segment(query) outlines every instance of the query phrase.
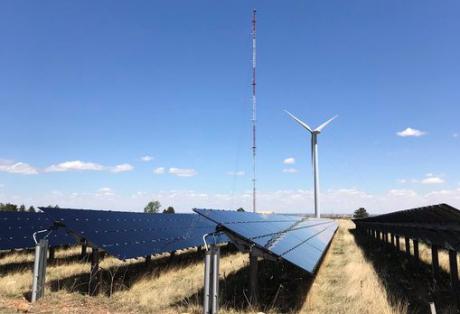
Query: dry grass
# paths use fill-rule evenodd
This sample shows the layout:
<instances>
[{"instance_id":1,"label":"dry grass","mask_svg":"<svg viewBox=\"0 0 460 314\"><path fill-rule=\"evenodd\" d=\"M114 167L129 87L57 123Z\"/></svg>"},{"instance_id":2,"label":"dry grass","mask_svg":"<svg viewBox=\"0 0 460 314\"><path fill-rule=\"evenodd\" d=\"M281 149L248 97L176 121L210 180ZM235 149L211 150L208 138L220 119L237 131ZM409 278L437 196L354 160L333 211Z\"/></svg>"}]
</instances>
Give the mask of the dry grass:
<instances>
[{"instance_id":1,"label":"dry grass","mask_svg":"<svg viewBox=\"0 0 460 314\"><path fill-rule=\"evenodd\" d=\"M432 261L431 254L431 247L423 243L419 243L419 252L420 260L426 263L431 265ZM442 249L439 249L438 253L439 265L441 269L447 272L449 272L449 256L447 251ZM406 252L405 251L405 243L404 238L399 238L400 244L400 251ZM414 250L413 243L414 242L410 241L410 246L411 254L413 254ZM459 256L457 256L458 260Z\"/></svg>"},{"instance_id":2,"label":"dry grass","mask_svg":"<svg viewBox=\"0 0 460 314\"><path fill-rule=\"evenodd\" d=\"M32 273L33 254L11 253L0 258L0 313L14 313L18 310L41 313L201 313L201 295L203 284L203 263L201 258L193 254L185 262L169 263L163 261L168 257L160 256L152 260L152 267L145 268L142 260L133 260L125 263L110 257L105 258L100 265L104 270L106 281L110 283L110 274L115 274L119 277L114 283L114 292L111 297L103 293L96 297L89 297L79 284L88 274L90 265L73 258L79 254L79 248L56 251L58 264L48 266L46 297L32 306L25 299L23 295L30 291ZM348 229L354 225L349 221L343 220L327 254L308 293L309 284L306 280L296 282L304 286L298 299L299 306L293 308L287 312L318 313L406 313L406 306L389 297L371 263L367 261ZM239 253L230 253L222 255L220 267L221 280L231 281L233 285L230 289L237 291L232 302L245 303L241 287L247 283L244 270L248 263L247 255ZM223 303L220 313L253 313L258 312L249 306L239 307L231 303ZM280 313L277 307L264 306L266 313ZM297 287L290 283L284 290L287 295ZM134 277L129 271L138 273Z\"/></svg>"},{"instance_id":3,"label":"dry grass","mask_svg":"<svg viewBox=\"0 0 460 314\"><path fill-rule=\"evenodd\" d=\"M349 231L354 225L350 220L341 220L339 229L324 260L322 265L319 270L303 308L301 312L310 313L405 313L407 309L406 305L394 300L394 306L391 305L386 291L372 265L367 261L362 252L357 246L353 236Z\"/></svg>"}]
</instances>

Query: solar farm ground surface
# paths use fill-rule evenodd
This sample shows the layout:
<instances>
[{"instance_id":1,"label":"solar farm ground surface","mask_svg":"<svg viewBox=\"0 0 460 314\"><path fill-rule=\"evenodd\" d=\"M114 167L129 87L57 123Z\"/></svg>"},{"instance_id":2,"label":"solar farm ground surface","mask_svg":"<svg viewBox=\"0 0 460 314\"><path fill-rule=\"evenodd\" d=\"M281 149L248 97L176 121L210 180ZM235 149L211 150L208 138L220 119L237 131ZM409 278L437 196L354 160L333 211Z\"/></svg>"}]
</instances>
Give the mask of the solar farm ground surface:
<instances>
[{"instance_id":1,"label":"solar farm ground surface","mask_svg":"<svg viewBox=\"0 0 460 314\"><path fill-rule=\"evenodd\" d=\"M392 257L361 239L357 239L353 222L341 219L339 228L314 280L303 272L287 263L276 268L272 262L259 261L261 305L258 309L248 304L245 291L248 283L248 256L223 247L220 269L221 283L221 313L255 313L261 311L267 313L390 313L423 312L426 301L425 296L415 288L426 284L425 278L419 278L408 272L400 258L395 262L401 269L391 263ZM32 306L26 299L31 287L33 253L19 252L0 255L0 313L30 312L35 313L201 313L203 282L203 255L193 250L179 252L172 260L167 253L154 258L150 266L145 266L143 259L122 262L112 257L106 257L101 263L104 276L102 292L99 296L91 297L87 295L89 264L79 260L80 248L65 249L56 251L56 264L48 266L46 297ZM429 267L429 249L421 245L421 258ZM440 262L443 269L448 270L448 260L444 251L440 253ZM380 264L390 265L391 269Z\"/></svg>"}]
</instances>

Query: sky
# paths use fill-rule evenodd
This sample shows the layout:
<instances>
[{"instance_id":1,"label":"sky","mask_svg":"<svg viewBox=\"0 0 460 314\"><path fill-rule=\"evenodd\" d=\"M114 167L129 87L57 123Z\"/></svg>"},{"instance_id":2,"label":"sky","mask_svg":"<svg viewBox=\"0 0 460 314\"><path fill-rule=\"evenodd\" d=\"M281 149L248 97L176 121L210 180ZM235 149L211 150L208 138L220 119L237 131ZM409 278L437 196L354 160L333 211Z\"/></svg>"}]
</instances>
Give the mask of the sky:
<instances>
[{"instance_id":1,"label":"sky","mask_svg":"<svg viewBox=\"0 0 460 314\"><path fill-rule=\"evenodd\" d=\"M309 135L282 111L287 109L314 128L334 115L340 115L319 135L319 157L322 211L328 213L350 213L358 207L365 207L373 214L443 202L460 208L460 61L459 20L460 2L456 1L325 1L39 1L1 1L0 9L0 201L37 206L58 205L62 207L140 211L151 200L159 200L164 207L173 206L179 211L188 212L194 207L233 209L240 207L251 210L251 16L253 7L257 9L257 209L267 211L313 213L313 205Z\"/></svg>"}]
</instances>

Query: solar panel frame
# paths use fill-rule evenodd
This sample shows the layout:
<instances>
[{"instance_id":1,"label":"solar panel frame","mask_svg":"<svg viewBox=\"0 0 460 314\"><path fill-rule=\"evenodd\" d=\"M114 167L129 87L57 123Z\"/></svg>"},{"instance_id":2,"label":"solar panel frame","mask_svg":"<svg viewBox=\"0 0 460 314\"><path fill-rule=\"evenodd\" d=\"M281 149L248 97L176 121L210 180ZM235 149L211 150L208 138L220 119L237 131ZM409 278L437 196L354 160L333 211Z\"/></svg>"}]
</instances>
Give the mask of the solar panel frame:
<instances>
[{"instance_id":1,"label":"solar panel frame","mask_svg":"<svg viewBox=\"0 0 460 314\"><path fill-rule=\"evenodd\" d=\"M320 261L332 239L339 225L335 221L328 219L315 219L300 217L269 214L250 213L230 211L201 209L194 209L194 211L216 223L218 226L217 230L222 230L226 232L231 239L235 237L256 246L257 248L279 260L284 260L306 271L311 274L315 272Z\"/></svg>"}]
</instances>

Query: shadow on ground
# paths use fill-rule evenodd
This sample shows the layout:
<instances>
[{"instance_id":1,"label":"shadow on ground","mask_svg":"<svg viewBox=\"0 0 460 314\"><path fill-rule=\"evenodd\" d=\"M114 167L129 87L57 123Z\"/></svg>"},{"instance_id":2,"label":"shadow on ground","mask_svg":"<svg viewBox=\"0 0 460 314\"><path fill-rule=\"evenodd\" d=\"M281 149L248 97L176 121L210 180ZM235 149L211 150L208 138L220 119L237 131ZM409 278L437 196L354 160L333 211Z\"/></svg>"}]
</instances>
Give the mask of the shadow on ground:
<instances>
[{"instance_id":1,"label":"shadow on ground","mask_svg":"<svg viewBox=\"0 0 460 314\"><path fill-rule=\"evenodd\" d=\"M269 310L279 313L294 313L298 312L304 302L313 281L312 277L296 267L287 263L264 260L258 260L258 281L259 291L257 304L251 304L249 293L249 265L229 274L220 274L224 276L219 282L220 299L219 306L228 309L232 309L238 312L243 311L260 311L265 312ZM202 288L200 291L177 302L170 306L186 306L191 303L196 304L202 303L204 290Z\"/></svg>"},{"instance_id":2,"label":"shadow on ground","mask_svg":"<svg viewBox=\"0 0 460 314\"><path fill-rule=\"evenodd\" d=\"M0 265L0 275L2 276L15 273L27 271L33 271L34 260L29 261L24 261L7 263ZM61 257L61 256L55 258L52 262L48 261L48 266L60 265L79 262L86 262L89 257L83 258L79 254L75 254L71 255ZM6 258L10 254L18 254L23 255L34 254L34 250L25 250L19 251L2 253L1 258Z\"/></svg>"},{"instance_id":3,"label":"shadow on ground","mask_svg":"<svg viewBox=\"0 0 460 314\"><path fill-rule=\"evenodd\" d=\"M386 289L390 303L394 304L398 302L408 302L408 313L430 313L429 302L435 302L437 309L437 313L458 313L455 309L455 298L450 289L449 282L449 274L441 269L439 287L436 291L433 284L431 265L421 261L416 261L413 256L407 256L404 251L399 251L393 246L372 238L367 235L357 232L355 228L348 231L354 236L355 241L363 252L367 260L371 262Z\"/></svg>"},{"instance_id":4,"label":"shadow on ground","mask_svg":"<svg viewBox=\"0 0 460 314\"><path fill-rule=\"evenodd\" d=\"M202 262L204 258L204 252L192 249L173 256L167 254L153 259L148 263L145 262L144 258L140 258L138 262L122 264L118 266L114 266L109 268L100 268L98 274L102 277L98 281L97 288L100 294L104 294L109 296L116 292L128 289L135 283L146 276L159 276L162 272L177 268L181 268L198 263ZM87 272L59 279L49 282L48 285L52 291L65 290L71 292L78 292L84 294L90 294L90 263L87 263ZM234 253L235 249L230 246L221 247L221 253L223 256Z\"/></svg>"}]
</instances>

